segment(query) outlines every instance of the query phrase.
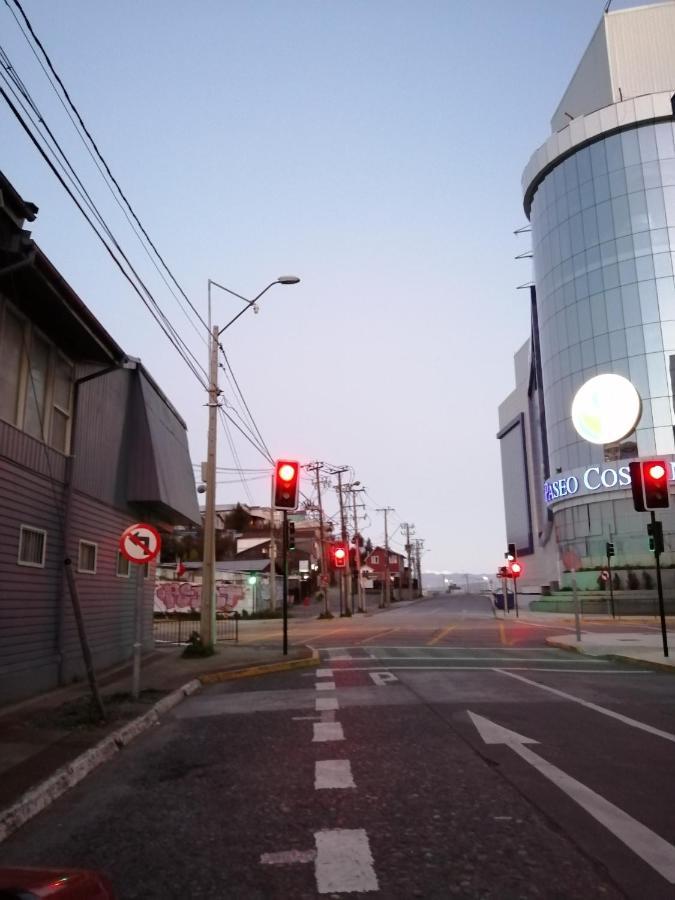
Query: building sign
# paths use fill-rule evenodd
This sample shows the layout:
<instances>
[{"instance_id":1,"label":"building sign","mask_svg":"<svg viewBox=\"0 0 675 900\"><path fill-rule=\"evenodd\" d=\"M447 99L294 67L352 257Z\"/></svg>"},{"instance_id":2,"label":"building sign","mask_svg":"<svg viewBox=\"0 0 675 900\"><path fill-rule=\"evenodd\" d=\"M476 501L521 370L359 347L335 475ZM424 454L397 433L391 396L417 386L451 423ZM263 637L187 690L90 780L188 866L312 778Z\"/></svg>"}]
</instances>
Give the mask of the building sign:
<instances>
[{"instance_id":1,"label":"building sign","mask_svg":"<svg viewBox=\"0 0 675 900\"><path fill-rule=\"evenodd\" d=\"M544 484L544 499L547 504L551 505L566 499L602 493L615 490L625 490L630 488L631 481L628 462L617 465L596 465L566 473L547 480ZM675 459L663 460L669 472L669 482L675 482Z\"/></svg>"},{"instance_id":2,"label":"building sign","mask_svg":"<svg viewBox=\"0 0 675 900\"><path fill-rule=\"evenodd\" d=\"M630 381L622 376L608 373L593 377L583 384L574 397L571 413L573 425L580 436L590 443L601 445L613 443L621 440L633 431L641 415L641 402L638 392Z\"/></svg>"}]
</instances>

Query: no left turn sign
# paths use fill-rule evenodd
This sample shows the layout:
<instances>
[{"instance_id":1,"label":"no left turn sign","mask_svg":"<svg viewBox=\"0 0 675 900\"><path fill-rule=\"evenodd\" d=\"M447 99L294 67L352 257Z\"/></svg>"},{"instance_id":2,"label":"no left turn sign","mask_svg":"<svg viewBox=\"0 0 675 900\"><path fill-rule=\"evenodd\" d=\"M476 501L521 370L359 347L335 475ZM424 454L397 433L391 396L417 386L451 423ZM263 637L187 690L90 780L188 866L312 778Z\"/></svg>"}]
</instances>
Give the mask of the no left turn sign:
<instances>
[{"instance_id":1,"label":"no left turn sign","mask_svg":"<svg viewBox=\"0 0 675 900\"><path fill-rule=\"evenodd\" d=\"M127 527L120 538L119 546L121 554L131 562L139 564L147 563L156 557L161 547L161 539L157 530L151 525L143 523L138 523Z\"/></svg>"}]
</instances>

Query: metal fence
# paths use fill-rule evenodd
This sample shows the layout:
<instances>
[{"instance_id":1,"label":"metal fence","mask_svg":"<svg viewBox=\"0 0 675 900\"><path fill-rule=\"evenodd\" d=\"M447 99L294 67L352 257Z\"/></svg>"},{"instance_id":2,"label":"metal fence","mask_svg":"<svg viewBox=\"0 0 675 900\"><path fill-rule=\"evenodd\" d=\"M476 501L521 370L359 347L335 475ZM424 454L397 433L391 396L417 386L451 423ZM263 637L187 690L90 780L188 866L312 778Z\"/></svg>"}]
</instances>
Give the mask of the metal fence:
<instances>
[{"instance_id":1,"label":"metal fence","mask_svg":"<svg viewBox=\"0 0 675 900\"><path fill-rule=\"evenodd\" d=\"M156 644L165 644L182 645L188 643L193 632L200 632L200 620L190 615L173 614L164 616L154 616L154 636ZM216 617L216 635L217 641L230 641L238 642L239 615L227 617Z\"/></svg>"}]
</instances>

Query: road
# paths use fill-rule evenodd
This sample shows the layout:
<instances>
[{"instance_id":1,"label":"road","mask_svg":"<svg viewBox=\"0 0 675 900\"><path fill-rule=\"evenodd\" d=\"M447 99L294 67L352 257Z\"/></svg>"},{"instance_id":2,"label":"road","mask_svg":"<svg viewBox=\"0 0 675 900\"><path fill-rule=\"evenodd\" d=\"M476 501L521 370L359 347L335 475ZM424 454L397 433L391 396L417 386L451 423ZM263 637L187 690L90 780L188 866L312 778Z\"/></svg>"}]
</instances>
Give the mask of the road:
<instances>
[{"instance_id":1,"label":"road","mask_svg":"<svg viewBox=\"0 0 675 900\"><path fill-rule=\"evenodd\" d=\"M544 637L562 629L494 618L486 597L458 595L434 597L367 617L325 622L292 621L291 642L307 640L321 650L321 668L218 684L181 703L156 731L146 734L0 846L0 864L60 864L98 868L110 874L120 898L309 898L360 893L387 898L514 898L666 898L675 896L675 788L670 768L675 747L674 676L547 648ZM278 640L277 627L261 623L260 640Z\"/></svg>"}]
</instances>

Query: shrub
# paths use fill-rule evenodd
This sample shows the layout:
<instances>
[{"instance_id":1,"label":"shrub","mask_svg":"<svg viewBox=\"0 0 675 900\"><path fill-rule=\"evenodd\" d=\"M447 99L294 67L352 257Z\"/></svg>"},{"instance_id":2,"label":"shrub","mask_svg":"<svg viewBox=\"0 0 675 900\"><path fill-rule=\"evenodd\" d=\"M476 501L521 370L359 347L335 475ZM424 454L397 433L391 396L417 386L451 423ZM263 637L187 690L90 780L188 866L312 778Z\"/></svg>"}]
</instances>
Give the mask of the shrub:
<instances>
[{"instance_id":1,"label":"shrub","mask_svg":"<svg viewBox=\"0 0 675 900\"><path fill-rule=\"evenodd\" d=\"M205 646L198 631L194 631L190 634L189 641L182 654L182 658L208 657L214 655L215 651L213 648Z\"/></svg>"},{"instance_id":2,"label":"shrub","mask_svg":"<svg viewBox=\"0 0 675 900\"><path fill-rule=\"evenodd\" d=\"M631 569L627 573L627 586L629 590L635 590L639 589L639 579L637 575Z\"/></svg>"},{"instance_id":3,"label":"shrub","mask_svg":"<svg viewBox=\"0 0 675 900\"><path fill-rule=\"evenodd\" d=\"M642 577L644 588L648 590L653 590L654 583L651 574L647 571L642 572Z\"/></svg>"},{"instance_id":4,"label":"shrub","mask_svg":"<svg viewBox=\"0 0 675 900\"><path fill-rule=\"evenodd\" d=\"M614 590L622 590L622 584L620 576L616 572L613 577L612 582Z\"/></svg>"}]
</instances>

